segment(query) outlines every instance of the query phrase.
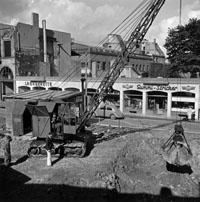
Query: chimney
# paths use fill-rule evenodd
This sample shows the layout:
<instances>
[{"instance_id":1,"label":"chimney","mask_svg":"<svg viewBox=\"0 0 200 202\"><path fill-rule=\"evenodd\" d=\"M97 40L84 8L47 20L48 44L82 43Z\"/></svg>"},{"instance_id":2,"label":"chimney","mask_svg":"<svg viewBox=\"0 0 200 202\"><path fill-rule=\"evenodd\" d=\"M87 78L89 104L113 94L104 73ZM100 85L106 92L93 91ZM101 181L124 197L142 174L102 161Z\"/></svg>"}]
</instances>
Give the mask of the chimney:
<instances>
[{"instance_id":1,"label":"chimney","mask_svg":"<svg viewBox=\"0 0 200 202\"><path fill-rule=\"evenodd\" d=\"M46 20L42 20L43 34L43 41L44 55L44 61L46 64L47 60L47 46L46 31Z\"/></svg>"},{"instance_id":2,"label":"chimney","mask_svg":"<svg viewBox=\"0 0 200 202\"><path fill-rule=\"evenodd\" d=\"M39 27L39 14L35 13L32 13L32 25L38 27Z\"/></svg>"}]
</instances>

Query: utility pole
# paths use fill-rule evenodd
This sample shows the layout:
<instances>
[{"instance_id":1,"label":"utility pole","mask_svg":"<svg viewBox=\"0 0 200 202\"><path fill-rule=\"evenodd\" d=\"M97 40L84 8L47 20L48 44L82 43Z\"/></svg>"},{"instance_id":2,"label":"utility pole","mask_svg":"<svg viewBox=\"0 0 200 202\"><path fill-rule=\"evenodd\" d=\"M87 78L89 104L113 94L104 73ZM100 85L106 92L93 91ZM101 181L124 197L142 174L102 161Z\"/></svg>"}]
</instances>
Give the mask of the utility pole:
<instances>
[{"instance_id":1,"label":"utility pole","mask_svg":"<svg viewBox=\"0 0 200 202\"><path fill-rule=\"evenodd\" d=\"M181 19L182 15L181 17L182 13L182 0L180 0L180 8L179 12L180 10L179 17L179 26L181 26Z\"/></svg>"},{"instance_id":2,"label":"utility pole","mask_svg":"<svg viewBox=\"0 0 200 202\"><path fill-rule=\"evenodd\" d=\"M82 91L82 106L81 113L82 115L85 109L85 86L84 88L85 77L81 77L81 81Z\"/></svg>"},{"instance_id":3,"label":"utility pole","mask_svg":"<svg viewBox=\"0 0 200 202\"><path fill-rule=\"evenodd\" d=\"M88 64L88 60L87 56L88 58L88 53L86 52L85 68L85 109L87 109L88 100L87 99L87 89L88 85L87 87L88 84L87 79L89 78L87 78Z\"/></svg>"}]
</instances>

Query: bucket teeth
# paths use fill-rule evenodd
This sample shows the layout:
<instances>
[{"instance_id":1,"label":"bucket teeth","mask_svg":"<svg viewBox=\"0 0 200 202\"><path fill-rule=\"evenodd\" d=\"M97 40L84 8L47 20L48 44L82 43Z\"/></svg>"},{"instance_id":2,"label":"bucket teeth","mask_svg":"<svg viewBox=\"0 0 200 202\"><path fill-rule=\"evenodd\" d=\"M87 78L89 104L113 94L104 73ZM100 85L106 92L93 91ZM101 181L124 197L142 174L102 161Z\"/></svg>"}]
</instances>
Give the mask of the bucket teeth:
<instances>
[{"instance_id":1,"label":"bucket teeth","mask_svg":"<svg viewBox=\"0 0 200 202\"><path fill-rule=\"evenodd\" d=\"M177 166L190 165L190 160L191 162L192 155L185 146L179 147L178 147L174 145L170 145L169 150L163 150L163 154L162 155L164 160L169 163Z\"/></svg>"}]
</instances>

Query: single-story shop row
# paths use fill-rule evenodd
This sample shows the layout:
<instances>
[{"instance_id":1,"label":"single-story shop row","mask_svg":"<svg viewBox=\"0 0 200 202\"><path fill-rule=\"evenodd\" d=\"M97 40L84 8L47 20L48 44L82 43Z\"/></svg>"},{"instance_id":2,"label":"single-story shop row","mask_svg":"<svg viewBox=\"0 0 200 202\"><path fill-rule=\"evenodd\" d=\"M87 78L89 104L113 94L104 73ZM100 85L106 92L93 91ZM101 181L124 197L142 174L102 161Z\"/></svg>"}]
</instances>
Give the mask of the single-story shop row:
<instances>
[{"instance_id":1,"label":"single-story shop row","mask_svg":"<svg viewBox=\"0 0 200 202\"><path fill-rule=\"evenodd\" d=\"M145 116L162 116L168 118L173 118L181 114L186 114L189 107L192 107L195 114L195 119L198 120L199 118L200 100L200 79L198 78L139 78L119 78L113 86L114 91L108 97L109 100L114 102L119 105L120 109L123 113L136 113ZM65 90L82 91L82 86L81 79L77 78L72 80L64 81L66 80L59 80L48 77L44 79L33 78L29 77L22 77L16 80L16 93L23 92L31 90L42 90L55 89L64 91ZM90 79L85 84L87 87L87 92L90 94L96 91L100 83L100 80Z\"/></svg>"}]
</instances>

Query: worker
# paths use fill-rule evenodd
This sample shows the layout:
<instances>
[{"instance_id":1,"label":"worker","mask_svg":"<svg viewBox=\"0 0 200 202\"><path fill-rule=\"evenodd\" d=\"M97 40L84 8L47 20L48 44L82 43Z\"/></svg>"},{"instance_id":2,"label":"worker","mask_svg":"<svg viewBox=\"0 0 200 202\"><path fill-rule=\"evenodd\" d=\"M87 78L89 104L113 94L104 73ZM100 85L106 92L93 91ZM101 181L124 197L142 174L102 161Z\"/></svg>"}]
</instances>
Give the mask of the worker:
<instances>
[{"instance_id":1,"label":"worker","mask_svg":"<svg viewBox=\"0 0 200 202\"><path fill-rule=\"evenodd\" d=\"M191 106L189 106L187 110L187 115L188 121L191 121L192 117L193 110Z\"/></svg>"},{"instance_id":2,"label":"worker","mask_svg":"<svg viewBox=\"0 0 200 202\"><path fill-rule=\"evenodd\" d=\"M51 151L54 146L53 143L53 138L52 140L53 136L53 133L51 132L50 131L46 139L46 145L47 159L47 166L52 166L51 155Z\"/></svg>"},{"instance_id":3,"label":"worker","mask_svg":"<svg viewBox=\"0 0 200 202\"><path fill-rule=\"evenodd\" d=\"M56 135L60 135L61 133L62 128L62 124L61 117L59 116L57 116L55 127L55 133Z\"/></svg>"},{"instance_id":4,"label":"worker","mask_svg":"<svg viewBox=\"0 0 200 202\"><path fill-rule=\"evenodd\" d=\"M6 135L3 149L4 151L4 163L6 167L9 167L11 163L11 154L10 143L12 140L11 136L7 136Z\"/></svg>"},{"instance_id":5,"label":"worker","mask_svg":"<svg viewBox=\"0 0 200 202\"><path fill-rule=\"evenodd\" d=\"M51 122L53 127L52 127L54 131L55 134L56 131L56 122L57 118L56 117L56 113L53 113Z\"/></svg>"}]
</instances>

